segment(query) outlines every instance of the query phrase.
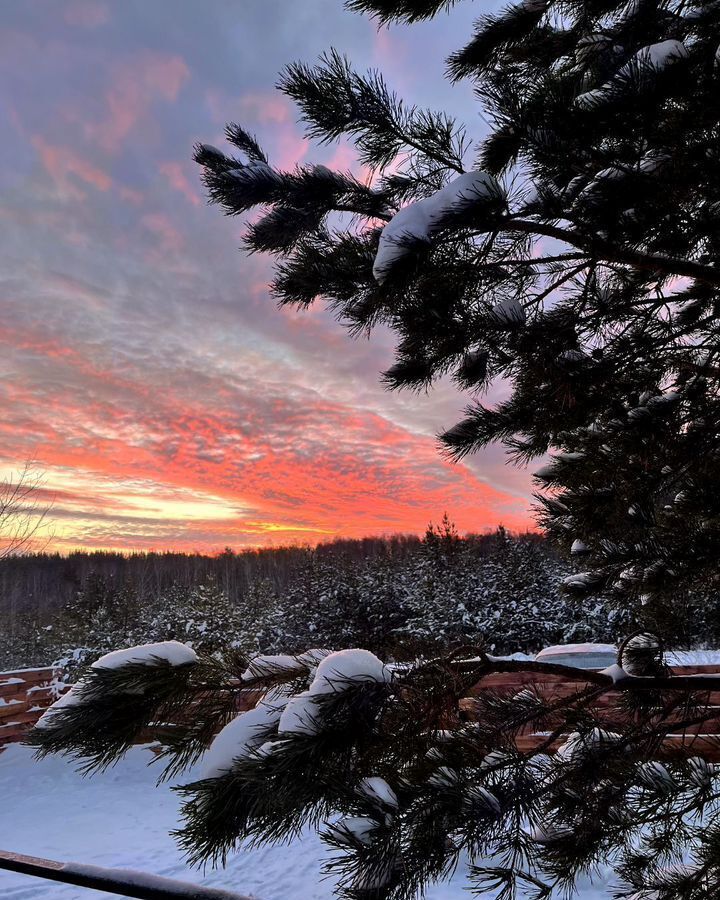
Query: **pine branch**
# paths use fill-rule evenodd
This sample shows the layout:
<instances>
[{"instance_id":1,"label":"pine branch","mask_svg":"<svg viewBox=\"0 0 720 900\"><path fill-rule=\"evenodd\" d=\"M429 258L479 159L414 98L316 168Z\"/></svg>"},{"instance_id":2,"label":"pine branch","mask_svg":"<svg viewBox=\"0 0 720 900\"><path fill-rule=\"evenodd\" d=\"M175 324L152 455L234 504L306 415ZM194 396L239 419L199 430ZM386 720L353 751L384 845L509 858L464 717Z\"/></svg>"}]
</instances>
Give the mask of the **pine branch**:
<instances>
[{"instance_id":1,"label":"pine branch","mask_svg":"<svg viewBox=\"0 0 720 900\"><path fill-rule=\"evenodd\" d=\"M65 695L61 707L51 709L29 734L26 743L36 748L39 757L54 753L62 753L80 761L84 772L103 770L121 758L132 745L139 734L151 726L176 722L192 700L194 692L193 677L199 671L196 665L173 665L160 658L148 663L130 663L119 668L89 668L81 682L73 687L71 696Z\"/></svg>"},{"instance_id":2,"label":"pine branch","mask_svg":"<svg viewBox=\"0 0 720 900\"><path fill-rule=\"evenodd\" d=\"M589 236L575 230L532 221L512 218L502 224L509 230L555 238L583 250L587 255L596 259L622 263L668 276L683 276L692 278L709 285L720 286L720 273L712 266L686 259L667 257L613 245L597 236Z\"/></svg>"},{"instance_id":3,"label":"pine branch","mask_svg":"<svg viewBox=\"0 0 720 900\"><path fill-rule=\"evenodd\" d=\"M321 143L332 142L344 134L354 135L361 162L374 169L389 167L404 146L447 169L463 172L462 157L464 149L464 135L449 116L413 107L408 109L387 87L381 76L375 71L364 77L353 72L348 61L334 50L322 57L319 65L313 68L297 62L285 68L278 85L279 89L292 98L301 107L303 120L307 123L307 134Z\"/></svg>"},{"instance_id":4,"label":"pine branch","mask_svg":"<svg viewBox=\"0 0 720 900\"><path fill-rule=\"evenodd\" d=\"M517 45L531 37L531 32L535 29L549 4L543 0L535 0L535 2L521 2L508 7L498 16L486 16L482 18L473 40L462 50L452 55L448 61L448 71L451 78L456 81L464 77L484 72L497 60L499 51L513 45Z\"/></svg>"},{"instance_id":5,"label":"pine branch","mask_svg":"<svg viewBox=\"0 0 720 900\"><path fill-rule=\"evenodd\" d=\"M561 550L583 560L585 571L569 573L561 585L568 606L599 595L612 621L677 632L677 609L692 591L715 589L720 548L720 502L713 487L720 476L720 401L717 396L720 226L720 155L717 151L717 52L720 6L598 0L527 0L481 20L471 41L448 61L452 77L472 76L490 134L478 150L481 167L504 177L502 211L451 193L464 166L465 134L448 115L406 107L375 72L361 77L335 52L315 67L290 66L280 86L299 104L310 135L323 143L348 134L381 179L369 193L334 174L273 173L262 168L259 146L238 135L258 173L212 150L201 153L210 194L232 214L258 203L272 207L251 236L250 247L279 255L274 291L282 303L306 304L322 297L355 334L384 323L397 337L396 359L384 375L388 387L422 389L448 373L464 389L480 392L502 377L510 395L493 408L474 403L442 439L453 460L499 440L518 463L552 451L551 461L536 473L540 522ZM701 730L713 716L707 701L720 679L669 676L658 644L638 649L633 634L621 652L623 671L591 672L458 653L397 672L354 745L281 735L263 755L239 761L236 782L198 787L189 809L188 846L200 845L200 857L225 852L239 834L271 841L335 808L346 817L327 830L346 897L406 899L451 870L463 851L476 863L494 859L486 878L505 900L524 890L548 897L600 861L611 863L636 897L657 890L659 900L709 900L717 893L720 829L714 827L719 775L713 764L669 752L667 736L679 729ZM494 672L561 677L584 683L571 697L553 701L530 689L508 696L482 691L474 706L459 701ZM430 18L452 4L351 0L350 7L389 22ZM397 804L381 811L356 792L361 780L379 773L392 785ZM219 822L215 844L206 836L227 790L236 820ZM491 609L457 630L492 639ZM334 231L328 217L341 208L359 216L351 231ZM692 846L697 852L691 869L669 873L662 868ZM416 624L432 647L433 618L424 608ZM543 731L532 751L519 752L520 735ZM392 242L398 252L389 272L379 262ZM490 175L474 172L462 177L493 184ZM330 761L323 770L312 745Z\"/></svg>"},{"instance_id":6,"label":"pine branch","mask_svg":"<svg viewBox=\"0 0 720 900\"><path fill-rule=\"evenodd\" d=\"M449 10L458 0L400 0L400 3L395 0L346 0L345 7L351 11L356 12L367 13L376 18L383 24L395 21L402 21L410 23L432 18L442 11Z\"/></svg>"}]
</instances>

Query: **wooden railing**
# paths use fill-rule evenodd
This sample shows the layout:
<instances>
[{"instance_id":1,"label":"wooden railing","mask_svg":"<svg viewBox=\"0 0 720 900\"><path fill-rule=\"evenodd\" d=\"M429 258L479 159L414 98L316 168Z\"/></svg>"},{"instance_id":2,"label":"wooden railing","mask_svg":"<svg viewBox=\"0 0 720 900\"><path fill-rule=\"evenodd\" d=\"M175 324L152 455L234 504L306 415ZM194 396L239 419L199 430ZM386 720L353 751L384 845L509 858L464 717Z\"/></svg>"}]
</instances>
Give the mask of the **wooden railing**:
<instances>
[{"instance_id":1,"label":"wooden railing","mask_svg":"<svg viewBox=\"0 0 720 900\"><path fill-rule=\"evenodd\" d=\"M65 689L52 668L42 667L0 673L0 753L5 745L22 740L45 710ZM529 672L496 673L488 676L460 704L467 716L472 717L476 705L472 695L488 691L513 694L529 686L551 700L569 696L586 687L587 681L582 678L582 670L578 670L578 680L570 680L562 676ZM711 691L708 696L710 707L718 712L700 725L693 725L667 737L662 746L670 753L676 752L699 754L711 761L720 761L720 691ZM600 709L609 727L618 720L618 702L619 692L610 690L597 699L594 705ZM720 665L674 666L671 671L676 675L720 674ZM546 739L546 735L527 731L518 736L516 744L520 750L534 749ZM241 693L238 702L238 711L252 708L261 695L259 691L248 691ZM152 732L144 732L139 738L140 743L153 741ZM562 742L562 738L551 744L551 750Z\"/></svg>"},{"instance_id":2,"label":"wooden railing","mask_svg":"<svg viewBox=\"0 0 720 900\"><path fill-rule=\"evenodd\" d=\"M466 716L471 719L476 715L477 701L472 697L486 692L501 693L511 695L529 687L546 699L552 701L571 696L581 691L588 686L588 681L582 678L582 670L578 670L578 677L575 681L559 675L529 672L495 673L483 679L460 705ZM669 733L662 743L661 756L685 755L696 755L715 762L720 761L720 691L711 691L707 693L710 717L700 724L695 724L678 730L677 734ZM593 701L593 708L598 710L602 723L610 730L619 730L627 722L619 708L620 691L609 690ZM548 740L548 733L538 733L529 728L520 733L515 742L520 751L533 750ZM720 666L716 665L672 666L672 675L712 675L720 673ZM551 752L566 740L562 735L549 745L547 751ZM558 721L549 723L553 727L562 723ZM683 718L678 714L677 721Z\"/></svg>"},{"instance_id":3,"label":"wooden railing","mask_svg":"<svg viewBox=\"0 0 720 900\"><path fill-rule=\"evenodd\" d=\"M72 862L63 862L0 850L0 870L6 870L30 876L110 893L140 900L252 900L246 896L221 889L206 887L138 871L118 868L108 868Z\"/></svg>"},{"instance_id":4,"label":"wooden railing","mask_svg":"<svg viewBox=\"0 0 720 900\"><path fill-rule=\"evenodd\" d=\"M50 666L17 670L0 674L0 749L8 744L21 741L46 709L65 689L63 685L57 683L54 671Z\"/></svg>"}]
</instances>

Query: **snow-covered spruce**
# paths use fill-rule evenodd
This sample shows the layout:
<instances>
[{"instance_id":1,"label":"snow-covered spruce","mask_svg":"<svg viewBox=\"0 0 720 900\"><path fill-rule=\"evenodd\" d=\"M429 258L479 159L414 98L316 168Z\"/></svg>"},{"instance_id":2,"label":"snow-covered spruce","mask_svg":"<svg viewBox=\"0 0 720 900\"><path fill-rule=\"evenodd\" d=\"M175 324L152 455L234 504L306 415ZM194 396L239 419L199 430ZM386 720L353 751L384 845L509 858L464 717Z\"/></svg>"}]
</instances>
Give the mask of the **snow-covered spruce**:
<instances>
[{"instance_id":1,"label":"snow-covered spruce","mask_svg":"<svg viewBox=\"0 0 720 900\"><path fill-rule=\"evenodd\" d=\"M249 681L274 676L285 678L301 675L315 669L332 651L320 648L313 648L297 655L281 654L261 654L252 659L240 678L244 681Z\"/></svg>"},{"instance_id":2,"label":"snow-covered spruce","mask_svg":"<svg viewBox=\"0 0 720 900\"><path fill-rule=\"evenodd\" d=\"M310 689L310 693L315 695L342 691L361 682L389 683L392 679L392 672L375 654L363 649L348 649L332 653L324 657L316 669Z\"/></svg>"},{"instance_id":3,"label":"snow-covered spruce","mask_svg":"<svg viewBox=\"0 0 720 900\"><path fill-rule=\"evenodd\" d=\"M352 847L358 844L367 846L371 845L374 833L380 825L380 821L368 816L347 816L327 826L326 832L329 837L341 845Z\"/></svg>"},{"instance_id":4,"label":"snow-covered spruce","mask_svg":"<svg viewBox=\"0 0 720 900\"><path fill-rule=\"evenodd\" d=\"M394 810L398 808L398 801L395 793L385 779L378 776L371 776L361 780L357 788L357 793L382 808Z\"/></svg>"},{"instance_id":5,"label":"snow-covered spruce","mask_svg":"<svg viewBox=\"0 0 720 900\"><path fill-rule=\"evenodd\" d=\"M672 65L688 57L688 49L683 42L675 39L670 39L641 48L606 84L576 96L575 105L583 109L591 109L612 100L625 80L640 75L647 79L655 77Z\"/></svg>"},{"instance_id":6,"label":"snow-covered spruce","mask_svg":"<svg viewBox=\"0 0 720 900\"><path fill-rule=\"evenodd\" d=\"M684 43L675 39L669 39L648 46L643 48L637 52L634 58L638 63L648 65L659 71L688 56L688 50Z\"/></svg>"},{"instance_id":7,"label":"snow-covered spruce","mask_svg":"<svg viewBox=\"0 0 720 900\"><path fill-rule=\"evenodd\" d=\"M332 653L322 658L314 673L309 689L292 697L284 708L279 721L278 734L293 734L316 735L323 727L323 695L340 693L364 682L389 683L392 678L392 673L374 653L361 649L350 649Z\"/></svg>"},{"instance_id":8,"label":"snow-covered spruce","mask_svg":"<svg viewBox=\"0 0 720 900\"><path fill-rule=\"evenodd\" d=\"M516 298L509 298L494 305L491 311L491 319L500 326L511 327L516 327L525 323L526 319L526 313L521 303Z\"/></svg>"},{"instance_id":9,"label":"snow-covered spruce","mask_svg":"<svg viewBox=\"0 0 720 900\"><path fill-rule=\"evenodd\" d=\"M226 160L225 154L213 145L206 143L201 143L200 146L201 151L206 154L221 160Z\"/></svg>"},{"instance_id":10,"label":"snow-covered spruce","mask_svg":"<svg viewBox=\"0 0 720 900\"><path fill-rule=\"evenodd\" d=\"M316 735L322 729L322 711L321 704L317 702L317 697L307 690L293 696L284 707L278 723L278 735L289 735L298 734L310 736Z\"/></svg>"},{"instance_id":11,"label":"snow-covered spruce","mask_svg":"<svg viewBox=\"0 0 720 900\"><path fill-rule=\"evenodd\" d=\"M53 719L59 711L78 705L82 702L82 684L77 684L73 686L49 706L35 724L34 728L41 729L49 728L53 726Z\"/></svg>"},{"instance_id":12,"label":"snow-covered spruce","mask_svg":"<svg viewBox=\"0 0 720 900\"><path fill-rule=\"evenodd\" d=\"M295 657L275 655L255 658L243 676L245 680L267 678L280 674L292 676L307 670L307 664L319 661L309 688L292 696L284 695L278 690L271 691L254 709L237 716L220 731L204 757L203 778L216 777L231 769L236 760L269 755L276 749L271 738L297 735L314 736L323 728L323 695L341 692L364 682L387 683L392 679L391 671L373 654L360 648L331 653L325 650L310 650ZM373 777L362 780L358 790L365 796L387 806L398 805L393 793L383 778Z\"/></svg>"},{"instance_id":13,"label":"snow-covered spruce","mask_svg":"<svg viewBox=\"0 0 720 900\"><path fill-rule=\"evenodd\" d=\"M228 174L240 180L246 181L256 177L270 177L279 181L280 177L279 174L273 170L265 161L259 160L250 162L238 167L231 169Z\"/></svg>"},{"instance_id":14,"label":"snow-covered spruce","mask_svg":"<svg viewBox=\"0 0 720 900\"><path fill-rule=\"evenodd\" d=\"M124 616L135 610L137 617L120 630L119 619L104 612L111 603L114 610L117 593L109 592L96 617L83 615L78 627L80 609L74 607L61 615L56 629L43 634L42 656L34 655L29 632L9 634L0 627L0 655L7 670L35 661L54 662L65 682L72 683L95 658L118 647L118 636L123 633L129 646L157 642L172 635L201 655L215 655L231 646L249 653L248 668L255 664L253 655L297 658L309 673L330 650L313 650L311 659L303 654L304 648L317 643L324 647L363 646L382 657L411 658L418 654L434 653L456 643L483 643L493 654L534 653L547 645L588 640L609 640L622 633L606 609L593 598L569 601L560 590L560 578L570 573L570 563L555 554L547 542L500 532L468 540L453 540L448 554L433 536L420 542L410 541L396 555L384 551L364 557L358 547L352 558L330 553L323 558L308 551L299 552L297 567L281 590L260 579L251 581L244 596L234 601L215 581L184 588L175 586L153 601L129 594ZM709 597L701 631L712 642L715 633L708 619L713 609Z\"/></svg>"},{"instance_id":15,"label":"snow-covered spruce","mask_svg":"<svg viewBox=\"0 0 720 900\"><path fill-rule=\"evenodd\" d=\"M241 677L244 682L275 675L279 676L298 675L307 670L307 666L297 657L284 654L264 654L252 659Z\"/></svg>"},{"instance_id":16,"label":"snow-covered spruce","mask_svg":"<svg viewBox=\"0 0 720 900\"><path fill-rule=\"evenodd\" d=\"M598 752L617 753L617 748L623 748L623 737L618 733L599 727L595 727L587 732L573 732L567 736L565 742L558 747L555 754L556 759L559 763L581 761Z\"/></svg>"}]
</instances>

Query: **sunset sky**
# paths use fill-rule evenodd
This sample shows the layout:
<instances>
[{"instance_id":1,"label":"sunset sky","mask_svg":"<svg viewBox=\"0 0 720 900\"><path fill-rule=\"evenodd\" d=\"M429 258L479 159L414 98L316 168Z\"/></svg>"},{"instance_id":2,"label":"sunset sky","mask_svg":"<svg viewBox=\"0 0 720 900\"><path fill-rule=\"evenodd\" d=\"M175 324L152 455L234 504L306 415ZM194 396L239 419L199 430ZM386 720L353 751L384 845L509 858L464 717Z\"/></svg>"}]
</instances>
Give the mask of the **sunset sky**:
<instances>
[{"instance_id":1,"label":"sunset sky","mask_svg":"<svg viewBox=\"0 0 720 900\"><path fill-rule=\"evenodd\" d=\"M270 262L238 252L242 223L207 205L191 153L196 140L224 146L223 125L233 119L258 134L277 168L311 161L356 169L353 155L345 145L319 149L304 141L293 106L272 88L279 68L296 58L311 62L331 46L347 53L359 70L377 66L408 101L446 108L467 120L471 134L481 138L483 126L469 84L453 88L443 81L443 58L467 38L473 17L490 4L466 3L431 24L380 31L365 18L343 12L341 0L25 0L0 6L0 221L2 228L0 279L0 468L5 477L31 459L45 475L44 502L52 499L52 548L65 551L75 548L214 550L420 530L447 511L462 531L529 525L529 473L507 466L499 448L454 466L440 459L435 434L455 423L467 399L444 385L429 395L387 394L378 376L391 363L393 342L388 332L354 342L320 306L306 313L277 309L267 290Z\"/></svg>"}]
</instances>

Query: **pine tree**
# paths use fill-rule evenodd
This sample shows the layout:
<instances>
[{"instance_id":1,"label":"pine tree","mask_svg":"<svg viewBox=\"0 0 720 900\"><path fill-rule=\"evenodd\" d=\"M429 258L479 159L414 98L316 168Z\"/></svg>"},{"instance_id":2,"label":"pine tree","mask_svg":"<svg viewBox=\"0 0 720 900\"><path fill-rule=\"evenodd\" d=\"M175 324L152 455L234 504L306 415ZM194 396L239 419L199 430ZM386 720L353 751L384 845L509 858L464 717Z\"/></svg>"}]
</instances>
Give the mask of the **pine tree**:
<instances>
[{"instance_id":1,"label":"pine tree","mask_svg":"<svg viewBox=\"0 0 720 900\"><path fill-rule=\"evenodd\" d=\"M310 137L325 143L348 136L373 174L371 183L315 165L279 172L244 128L230 124L226 133L238 156L201 144L196 152L211 198L232 216L262 207L245 234L246 247L276 256L275 295L281 303L302 306L324 299L356 333L384 324L398 335L397 360L384 376L391 388L423 388L447 373L475 396L465 418L442 437L455 459L498 440L521 462L553 454L538 472L540 522L586 568L564 582L569 597L600 593L623 610L663 625L676 597L698 596L717 580L719 432L717 303L720 151L718 147L720 3L678 0L524 0L494 16L482 16L469 43L447 61L451 79L471 78L491 128L473 157L474 136L446 114L405 105L376 73L360 75L335 51L313 66L293 64L282 73L279 88L298 103ZM497 659L476 646L392 670L365 650L245 659L237 653L174 664L172 648L147 651L140 661L89 670L70 702L52 711L31 738L41 752L66 752L93 768L110 764L148 722L179 722L163 739L169 774L178 772L206 751L204 776L187 787L180 840L194 861L221 861L242 840L281 840L323 822L344 896L358 900L409 900L469 856L471 886L486 897L549 899L602 861L615 867L619 896L638 900L710 900L720 894L720 771L699 755L667 754L662 743L667 734L706 726L720 679L669 676L658 637L640 632L622 643L616 668L592 674L570 696L552 698L531 690L478 696L470 719L460 700L490 673L537 669L577 678L577 670ZM427 19L453 7L449 0L351 0L347 5L386 22ZM491 408L477 397L500 378L508 382L510 397ZM266 692L254 710L235 717L236 705L247 687ZM515 739L530 729L547 737L537 749L523 752ZM622 694L609 715L605 700L610 690Z\"/></svg>"},{"instance_id":2,"label":"pine tree","mask_svg":"<svg viewBox=\"0 0 720 900\"><path fill-rule=\"evenodd\" d=\"M511 536L502 527L497 530L488 549L487 540L478 546L471 538L451 543L452 554L449 558L439 550L442 544L439 529L429 528L418 555L413 560L403 584L402 608L405 620L396 630L401 648L399 659L406 659L408 649L425 656L470 644L480 644L493 654L533 653L554 644L590 641L612 641L628 631L633 621L610 612L597 599L568 597L561 589L562 578L570 573L570 566L551 552L545 544L530 537Z\"/></svg>"},{"instance_id":3,"label":"pine tree","mask_svg":"<svg viewBox=\"0 0 720 900\"><path fill-rule=\"evenodd\" d=\"M187 644L198 652L212 655L231 646L239 640L244 623L244 617L238 605L229 599L214 576L189 589L175 585L161 597L142 610L135 628L136 642L153 642L177 640Z\"/></svg>"},{"instance_id":4,"label":"pine tree","mask_svg":"<svg viewBox=\"0 0 720 900\"><path fill-rule=\"evenodd\" d=\"M480 20L471 41L447 61L451 79L471 78L491 129L473 154L475 135L443 113L404 105L378 73L359 74L334 50L314 66L291 64L281 75L279 89L298 103L309 137L324 143L348 137L373 176L370 184L323 166L298 166L293 172L274 169L256 139L236 124L226 129L236 157L201 144L196 152L211 199L232 216L260 207L244 238L248 250L272 253L277 260L273 291L280 303L301 307L324 300L356 334L385 323L398 335L397 361L384 375L390 388L420 389L446 373L475 396L465 419L442 435L445 449L454 459L500 440L515 460L529 461L551 451L551 462L537 471L540 521L562 547L583 546L586 573L566 585L573 595L602 592L619 606L636 606L648 622L690 584L697 588L716 580L720 535L716 482L720 462L716 309L720 276L716 266L720 209L718 125L720 10L714 3L593 0L527 0ZM348 5L387 22L431 18L451 3L356 0ZM477 397L500 378L512 387L510 398L491 407Z\"/></svg>"},{"instance_id":5,"label":"pine tree","mask_svg":"<svg viewBox=\"0 0 720 900\"><path fill-rule=\"evenodd\" d=\"M309 552L301 569L277 598L273 608L265 615L256 645L265 653L300 652L310 646L329 647L339 649L361 646L383 653L391 653L397 643L395 632L406 619L402 583L405 570L394 561L388 547L387 553L369 560L354 560L341 556L326 559L316 552Z\"/></svg>"}]
</instances>

